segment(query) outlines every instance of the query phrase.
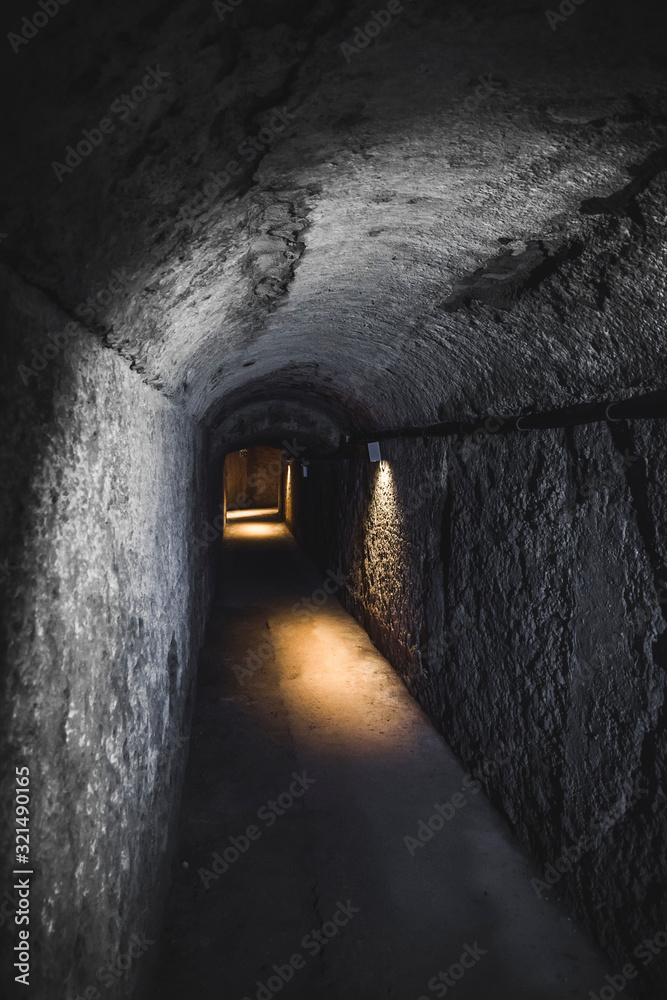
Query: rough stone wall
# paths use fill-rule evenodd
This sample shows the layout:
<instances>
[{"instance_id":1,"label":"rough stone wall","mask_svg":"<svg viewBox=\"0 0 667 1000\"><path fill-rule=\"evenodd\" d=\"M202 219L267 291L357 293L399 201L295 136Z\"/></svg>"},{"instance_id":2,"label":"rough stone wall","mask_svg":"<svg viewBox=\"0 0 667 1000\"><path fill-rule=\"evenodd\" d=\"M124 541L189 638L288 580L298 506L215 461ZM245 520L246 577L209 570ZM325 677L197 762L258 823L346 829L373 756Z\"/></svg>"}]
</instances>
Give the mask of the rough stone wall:
<instances>
[{"instance_id":1,"label":"rough stone wall","mask_svg":"<svg viewBox=\"0 0 667 1000\"><path fill-rule=\"evenodd\" d=\"M246 450L245 458L241 452L233 452L227 455L225 462L225 494L228 509L258 508L279 507L282 468L279 450L269 447L255 446Z\"/></svg>"},{"instance_id":2,"label":"rough stone wall","mask_svg":"<svg viewBox=\"0 0 667 1000\"><path fill-rule=\"evenodd\" d=\"M298 515L296 505L300 494L294 484L295 477L298 466L294 466L288 465L281 485L281 508L285 522L289 530L296 536L300 538L300 519Z\"/></svg>"},{"instance_id":3,"label":"rough stone wall","mask_svg":"<svg viewBox=\"0 0 667 1000\"><path fill-rule=\"evenodd\" d=\"M664 951L644 966L633 950L666 927L667 824L665 723L667 558L667 509L664 463L667 429L661 422L640 421L510 435L488 434L453 447L451 442L394 442L383 445L386 468L370 465L365 454L353 461L313 463L308 480L297 480L295 532L322 567L340 564L351 576L344 599L466 764L493 760L502 746L511 756L490 782L489 794L520 838L544 864L559 862L567 848L575 860L534 888L545 898L564 895L610 955L610 972L630 960L641 970L646 997L664 996L667 970Z\"/></svg>"},{"instance_id":4,"label":"rough stone wall","mask_svg":"<svg viewBox=\"0 0 667 1000\"><path fill-rule=\"evenodd\" d=\"M269 447L257 446L249 449L248 456L248 487L252 506L263 507L279 507L279 501L282 467L279 450Z\"/></svg>"},{"instance_id":5,"label":"rough stone wall","mask_svg":"<svg viewBox=\"0 0 667 1000\"><path fill-rule=\"evenodd\" d=\"M34 870L29 927L32 961L30 996L36 1000L101 996L108 1000L129 996L153 960L150 946L125 969L133 934L153 939L161 901L158 886L169 856L172 826L187 750L189 708L195 661L208 599L208 575L190 540L204 529L206 493L203 433L86 330L71 331L64 346L53 351L46 333L63 330L69 318L6 271L2 271L2 398L13 403L2 408L1 503L2 579L2 790L5 813L0 849L4 884L11 887L14 767L30 767L30 855ZM18 928L2 917L2 995L27 995L24 987L16 987L10 965ZM33 361L42 369L23 380L16 367ZM114 970L98 979L98 973L109 961Z\"/></svg>"},{"instance_id":6,"label":"rough stone wall","mask_svg":"<svg viewBox=\"0 0 667 1000\"><path fill-rule=\"evenodd\" d=\"M224 461L224 488L226 506L226 510L235 510L248 505L241 502L247 495L248 458L240 451L228 453Z\"/></svg>"},{"instance_id":7,"label":"rough stone wall","mask_svg":"<svg viewBox=\"0 0 667 1000\"><path fill-rule=\"evenodd\" d=\"M664 325L667 5L648 0L576 4L555 30L538 1L411 0L378 36L350 56L349 46L374 9L367 0L272 0L238 3L221 17L210 3L127 0L87 7L86 18L67 3L49 28L5 61L6 89L11 90L0 188L4 193L0 254L17 271L106 332L107 342L192 414L240 431L255 424L236 413L283 401L323 410L342 432L432 418L441 402L448 416L472 404L484 410L511 396L516 411L538 399L565 405L574 391L584 399L631 386L654 389L666 375L667 355L656 331ZM64 177L57 165L107 114L114 130ZM147 66L159 67L164 79L128 117L110 108L142 81ZM587 266L592 279L585 289L578 277ZM233 448L252 442L234 433Z\"/></svg>"}]
</instances>

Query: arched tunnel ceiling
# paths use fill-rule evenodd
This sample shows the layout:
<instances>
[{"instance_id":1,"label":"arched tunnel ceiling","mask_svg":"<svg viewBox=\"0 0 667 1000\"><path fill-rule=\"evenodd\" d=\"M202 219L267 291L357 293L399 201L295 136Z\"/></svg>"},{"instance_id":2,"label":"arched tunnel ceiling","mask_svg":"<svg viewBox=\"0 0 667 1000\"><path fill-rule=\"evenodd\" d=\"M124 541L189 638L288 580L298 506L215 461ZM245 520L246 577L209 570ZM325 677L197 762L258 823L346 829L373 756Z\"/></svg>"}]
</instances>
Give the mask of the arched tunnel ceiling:
<instances>
[{"instance_id":1,"label":"arched tunnel ceiling","mask_svg":"<svg viewBox=\"0 0 667 1000\"><path fill-rule=\"evenodd\" d=\"M236 410L217 426L212 438L212 450L215 457L221 457L228 452L244 446L264 444L289 450L294 458L301 457L305 450L313 450L324 454L333 452L339 447L341 431L338 424L324 413L321 408L307 407L293 400L281 400L269 399L261 402L251 403Z\"/></svg>"},{"instance_id":2,"label":"arched tunnel ceiling","mask_svg":"<svg viewBox=\"0 0 667 1000\"><path fill-rule=\"evenodd\" d=\"M3 170L0 253L5 263L76 315L150 383L214 426L243 407L269 397L319 407L346 429L601 397L661 385L664 372L666 178L667 112L665 12L652 3L567 4L573 12L550 27L542 2L406 2L368 46L352 53L342 48L382 5L319 0L292 3L244 0L222 10L222 21L210 3L131 1L97 8L72 2L4 63L5 94L12 93ZM68 173L52 166L106 117L114 128ZM156 88L129 114L116 103L152 70ZM9 5L5 31L15 31L25 9ZM247 143L259 134L261 154Z\"/></svg>"}]
</instances>

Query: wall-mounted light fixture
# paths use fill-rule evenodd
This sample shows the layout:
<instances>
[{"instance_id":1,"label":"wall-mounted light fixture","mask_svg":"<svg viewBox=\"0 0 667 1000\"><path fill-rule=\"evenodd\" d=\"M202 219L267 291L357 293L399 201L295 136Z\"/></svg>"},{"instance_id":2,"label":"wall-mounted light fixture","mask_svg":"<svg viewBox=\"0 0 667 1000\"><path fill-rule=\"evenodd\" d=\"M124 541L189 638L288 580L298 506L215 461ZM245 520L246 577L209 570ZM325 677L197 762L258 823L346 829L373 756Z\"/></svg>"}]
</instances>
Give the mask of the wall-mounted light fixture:
<instances>
[{"instance_id":1,"label":"wall-mounted light fixture","mask_svg":"<svg viewBox=\"0 0 667 1000\"><path fill-rule=\"evenodd\" d=\"M382 461L381 451L379 442L368 442L368 448L369 460L373 463Z\"/></svg>"}]
</instances>

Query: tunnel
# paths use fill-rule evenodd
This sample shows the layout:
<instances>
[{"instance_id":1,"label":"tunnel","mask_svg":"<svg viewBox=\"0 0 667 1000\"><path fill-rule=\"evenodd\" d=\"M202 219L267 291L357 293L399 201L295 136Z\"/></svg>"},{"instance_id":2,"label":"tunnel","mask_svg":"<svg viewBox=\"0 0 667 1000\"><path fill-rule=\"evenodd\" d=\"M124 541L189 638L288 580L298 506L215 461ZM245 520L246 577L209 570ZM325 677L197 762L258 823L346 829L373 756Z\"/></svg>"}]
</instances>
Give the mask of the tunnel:
<instances>
[{"instance_id":1,"label":"tunnel","mask_svg":"<svg viewBox=\"0 0 667 1000\"><path fill-rule=\"evenodd\" d=\"M586 0L378 0L125 0L98 6L68 0L4 4L4 130L0 219L2 347L0 600L2 619L0 928L2 995L40 1000L286 1000L664 998L667 981L666 619L667 569L666 424L667 14L660 3Z\"/></svg>"}]
</instances>

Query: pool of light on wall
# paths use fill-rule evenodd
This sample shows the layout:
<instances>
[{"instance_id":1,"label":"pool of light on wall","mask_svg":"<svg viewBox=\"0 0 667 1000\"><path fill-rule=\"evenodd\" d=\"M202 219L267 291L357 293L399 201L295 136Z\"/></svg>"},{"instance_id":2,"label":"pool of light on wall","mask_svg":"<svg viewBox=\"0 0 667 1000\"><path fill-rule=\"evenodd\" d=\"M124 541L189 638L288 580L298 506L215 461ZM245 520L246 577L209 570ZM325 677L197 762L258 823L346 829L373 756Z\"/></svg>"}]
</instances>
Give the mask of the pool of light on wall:
<instances>
[{"instance_id":1,"label":"pool of light on wall","mask_svg":"<svg viewBox=\"0 0 667 1000\"><path fill-rule=\"evenodd\" d=\"M395 482L392 467L387 461L382 460L375 465L375 476L368 511L368 517L373 524L383 527L393 532L399 530L402 524L402 515L397 497Z\"/></svg>"}]
</instances>

